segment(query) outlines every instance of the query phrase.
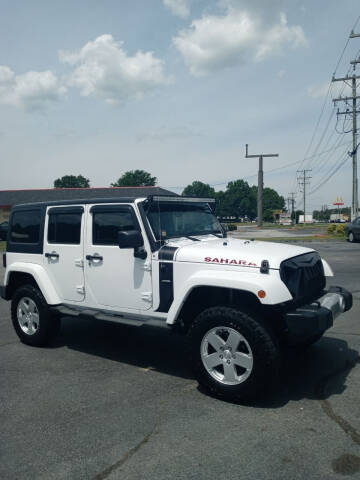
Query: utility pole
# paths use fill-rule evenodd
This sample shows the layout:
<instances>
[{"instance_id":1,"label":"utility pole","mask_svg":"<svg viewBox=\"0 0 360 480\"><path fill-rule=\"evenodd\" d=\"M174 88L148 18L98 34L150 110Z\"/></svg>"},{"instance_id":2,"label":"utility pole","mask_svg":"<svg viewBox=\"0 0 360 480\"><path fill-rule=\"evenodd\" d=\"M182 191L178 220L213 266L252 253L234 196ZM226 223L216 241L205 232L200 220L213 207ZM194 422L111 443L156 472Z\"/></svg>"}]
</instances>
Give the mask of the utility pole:
<instances>
[{"instance_id":1,"label":"utility pole","mask_svg":"<svg viewBox=\"0 0 360 480\"><path fill-rule=\"evenodd\" d=\"M298 178L298 182L301 187L302 187L303 199L304 219L304 225L306 222L306 186L310 184L309 180L312 178L306 174L312 170L310 169L304 169L302 170L298 170L297 173L301 174Z\"/></svg>"},{"instance_id":2,"label":"utility pole","mask_svg":"<svg viewBox=\"0 0 360 480\"><path fill-rule=\"evenodd\" d=\"M292 224L295 225L296 223L295 208L295 197L296 193L294 192L289 193L290 196L289 199L291 203L291 214Z\"/></svg>"},{"instance_id":3,"label":"utility pole","mask_svg":"<svg viewBox=\"0 0 360 480\"><path fill-rule=\"evenodd\" d=\"M271 154L249 155L248 152L248 144L246 144L246 153L245 158L259 158L258 182L257 208L258 224L259 227L262 227L263 223L263 166L263 157L278 157L280 154Z\"/></svg>"},{"instance_id":4,"label":"utility pole","mask_svg":"<svg viewBox=\"0 0 360 480\"><path fill-rule=\"evenodd\" d=\"M289 196L286 200L287 200L287 211L290 211L290 200L291 200Z\"/></svg>"},{"instance_id":5,"label":"utility pole","mask_svg":"<svg viewBox=\"0 0 360 480\"><path fill-rule=\"evenodd\" d=\"M356 80L360 78L360 76L355 74L356 65L360 62L360 57L350 62L353 67L353 75L339 78L332 77L332 82L342 81L349 85L347 82L351 80L352 96L348 97L340 97L333 100L335 104L340 101L345 102L348 106L348 101L352 100L352 110L347 109L341 113L338 109L337 115L343 115L352 114L352 124L353 144L353 148L349 155L352 156L352 166L353 170L352 181L352 195L351 218L353 221L358 215L358 185L357 162L357 150L358 146L357 139L357 115L359 112L357 109L357 99L360 98L357 94L357 89ZM350 35L350 39L353 38L360 37L360 33L355 33L352 31Z\"/></svg>"}]
</instances>

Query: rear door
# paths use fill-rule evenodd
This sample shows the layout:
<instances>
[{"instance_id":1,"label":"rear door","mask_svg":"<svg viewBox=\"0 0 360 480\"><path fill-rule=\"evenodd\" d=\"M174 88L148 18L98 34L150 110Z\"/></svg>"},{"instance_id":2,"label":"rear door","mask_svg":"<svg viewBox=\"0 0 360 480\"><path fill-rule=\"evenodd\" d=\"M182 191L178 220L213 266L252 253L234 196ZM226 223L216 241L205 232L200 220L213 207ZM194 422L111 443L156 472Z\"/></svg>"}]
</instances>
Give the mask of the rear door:
<instances>
[{"instance_id":1,"label":"rear door","mask_svg":"<svg viewBox=\"0 0 360 480\"><path fill-rule=\"evenodd\" d=\"M53 207L48 207L45 222L44 249L44 266L59 295L64 302L82 302L85 297L84 280L83 255L84 215L84 206L79 205L75 206Z\"/></svg>"},{"instance_id":2,"label":"rear door","mask_svg":"<svg viewBox=\"0 0 360 480\"><path fill-rule=\"evenodd\" d=\"M94 307L109 307L115 310L148 310L152 304L152 283L149 265L151 254L147 245L147 259L135 258L133 248L119 248L118 239L118 231L141 230L133 206L124 204L104 204L89 206L89 211L86 230L85 270L87 298L87 303Z\"/></svg>"}]
</instances>

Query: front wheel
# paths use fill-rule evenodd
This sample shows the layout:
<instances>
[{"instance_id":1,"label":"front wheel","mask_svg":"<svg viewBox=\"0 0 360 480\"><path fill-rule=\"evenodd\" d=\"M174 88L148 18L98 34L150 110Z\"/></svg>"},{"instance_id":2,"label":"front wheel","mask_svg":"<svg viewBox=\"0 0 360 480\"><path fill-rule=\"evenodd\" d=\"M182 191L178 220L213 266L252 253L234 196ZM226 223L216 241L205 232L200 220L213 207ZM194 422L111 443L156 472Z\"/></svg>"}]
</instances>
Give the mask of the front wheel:
<instances>
[{"instance_id":1,"label":"front wheel","mask_svg":"<svg viewBox=\"0 0 360 480\"><path fill-rule=\"evenodd\" d=\"M198 316L189 331L190 350L191 360L195 375L200 384L212 393L222 397L237 400L248 400L255 397L268 386L273 384L278 375L280 360L279 348L267 329L259 322L245 313L233 308L225 307L214 307L206 310Z\"/></svg>"},{"instance_id":2,"label":"front wheel","mask_svg":"<svg viewBox=\"0 0 360 480\"><path fill-rule=\"evenodd\" d=\"M11 308L11 313L13 325L16 332L21 341L26 344L39 347L47 345L53 341L59 332L61 319L52 315L46 302L42 294L37 288L32 285L24 285L16 290L12 299Z\"/></svg>"}]
</instances>

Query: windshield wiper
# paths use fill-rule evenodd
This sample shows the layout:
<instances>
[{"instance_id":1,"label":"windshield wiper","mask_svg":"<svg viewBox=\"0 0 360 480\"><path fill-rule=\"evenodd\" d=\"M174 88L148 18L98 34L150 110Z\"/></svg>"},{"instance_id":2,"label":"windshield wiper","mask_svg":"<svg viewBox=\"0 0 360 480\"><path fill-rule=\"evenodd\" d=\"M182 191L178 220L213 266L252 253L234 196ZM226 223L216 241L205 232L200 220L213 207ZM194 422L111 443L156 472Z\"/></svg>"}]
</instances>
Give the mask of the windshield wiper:
<instances>
[{"instance_id":1,"label":"windshield wiper","mask_svg":"<svg viewBox=\"0 0 360 480\"><path fill-rule=\"evenodd\" d=\"M193 241L202 241L200 239L190 236L184 236L187 238Z\"/></svg>"}]
</instances>

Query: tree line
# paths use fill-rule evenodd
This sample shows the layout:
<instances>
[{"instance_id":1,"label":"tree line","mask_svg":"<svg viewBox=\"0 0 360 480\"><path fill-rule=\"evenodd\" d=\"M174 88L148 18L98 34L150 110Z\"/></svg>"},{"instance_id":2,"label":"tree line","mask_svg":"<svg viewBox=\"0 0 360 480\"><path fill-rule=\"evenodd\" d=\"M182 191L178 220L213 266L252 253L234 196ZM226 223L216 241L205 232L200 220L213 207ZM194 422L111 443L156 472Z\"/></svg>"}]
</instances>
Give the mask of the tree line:
<instances>
[{"instance_id":1,"label":"tree line","mask_svg":"<svg viewBox=\"0 0 360 480\"><path fill-rule=\"evenodd\" d=\"M197 180L193 182L183 190L182 195L200 197L210 197L216 199L216 215L221 218L238 220L244 218L252 220L257 216L257 186L250 186L246 180L238 179L227 184L226 189L216 192L210 185ZM143 170L132 170L126 172L115 182L110 185L111 187L138 186L155 186L157 182L157 178ZM284 210L285 206L285 202L284 197L280 195L274 189L266 187L263 192L263 215L265 221L273 221L273 210ZM76 176L72 175L66 175L54 181L54 188L90 188L90 180L81 175Z\"/></svg>"},{"instance_id":2,"label":"tree line","mask_svg":"<svg viewBox=\"0 0 360 480\"><path fill-rule=\"evenodd\" d=\"M313 218L320 221L327 222L329 221L331 213L332 214L337 214L341 211L342 214L346 215L351 216L351 208L349 207L345 207L343 206L342 208L338 209L338 207L330 208L324 208L321 210L314 210L313 213Z\"/></svg>"},{"instance_id":3,"label":"tree line","mask_svg":"<svg viewBox=\"0 0 360 480\"><path fill-rule=\"evenodd\" d=\"M218 217L225 218L233 218L237 220L244 218L251 220L257 217L257 194L258 190L257 186L250 186L247 181L240 179L228 183L224 191L215 192L214 188L209 185L199 181L195 181L184 189L183 195L209 197L216 199L216 213ZM263 191L263 217L265 221L273 221L273 210L282 210L286 207L284 197L280 195L272 188L265 187Z\"/></svg>"},{"instance_id":4,"label":"tree line","mask_svg":"<svg viewBox=\"0 0 360 480\"><path fill-rule=\"evenodd\" d=\"M126 172L115 182L110 185L112 187L137 186L155 186L157 182L157 178L150 175L151 174L143 170L132 170ZM60 178L59 178L54 181L54 188L90 188L90 180L81 175L76 176L74 175L66 175Z\"/></svg>"}]
</instances>

